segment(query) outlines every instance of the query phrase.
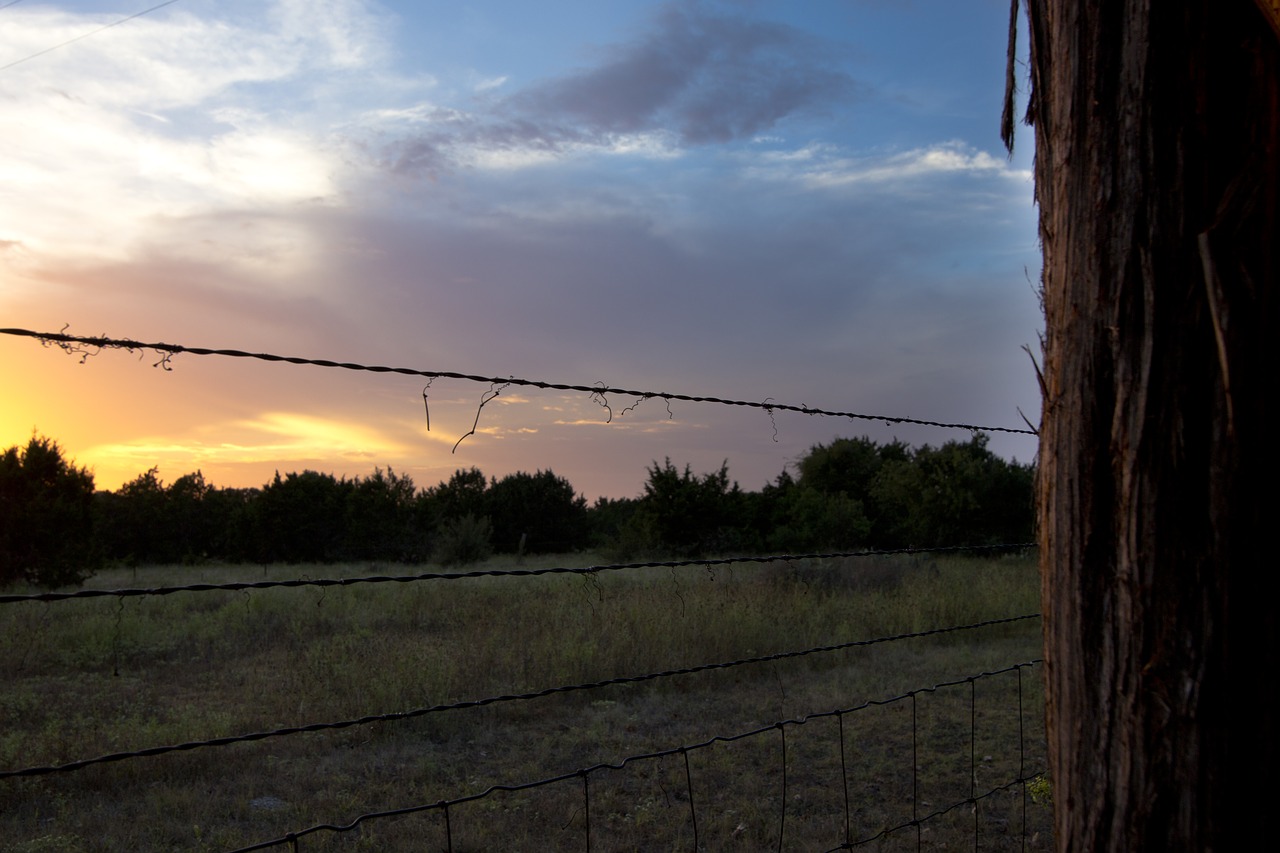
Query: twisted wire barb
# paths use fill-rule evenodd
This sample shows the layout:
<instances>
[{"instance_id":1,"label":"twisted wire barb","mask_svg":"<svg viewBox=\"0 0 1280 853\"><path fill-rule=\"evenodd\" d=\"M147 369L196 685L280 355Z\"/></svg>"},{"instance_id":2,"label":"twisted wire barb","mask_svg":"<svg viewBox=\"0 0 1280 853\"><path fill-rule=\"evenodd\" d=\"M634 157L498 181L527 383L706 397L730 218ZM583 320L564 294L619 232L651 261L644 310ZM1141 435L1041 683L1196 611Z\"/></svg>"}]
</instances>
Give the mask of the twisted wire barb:
<instances>
[{"instance_id":1,"label":"twisted wire barb","mask_svg":"<svg viewBox=\"0 0 1280 853\"><path fill-rule=\"evenodd\" d=\"M772 402L747 401L708 396L626 389L599 384L592 386L550 382L512 377L490 377L450 371L435 371L250 352L232 349L216 349L158 342L152 343L98 336L83 336L0 327L0 334L32 338L89 356L95 353L76 348L88 346L98 350L110 348L138 351L150 350L163 354L157 365L168 368L171 356L182 353L253 359L367 372L400 374L420 377L454 379L487 384L493 387L505 384L549 390L576 391L601 399L607 393L639 399L659 398L668 402L676 401L746 407L764 410L772 415L773 411L788 411L802 414L881 422L888 424L907 424L949 429L961 429L973 432L995 432L1035 435L1031 429L990 426L831 410Z\"/></svg>"},{"instance_id":2,"label":"twisted wire barb","mask_svg":"<svg viewBox=\"0 0 1280 853\"><path fill-rule=\"evenodd\" d=\"M725 662L710 663L640 675L617 677L589 683L559 686L521 694L511 694L457 702L332 722L324 722L245 734L109 754L62 764L0 771L0 779L77 771L94 765L210 747L216 747L312 732L341 729L378 722L388 722L411 719L445 711L475 708L502 703L531 700L557 694L598 689L612 685L632 684L708 671L781 660L911 639L1014 623L1039 618L1040 614L1027 614L965 625L940 628L785 652Z\"/></svg>"}]
</instances>

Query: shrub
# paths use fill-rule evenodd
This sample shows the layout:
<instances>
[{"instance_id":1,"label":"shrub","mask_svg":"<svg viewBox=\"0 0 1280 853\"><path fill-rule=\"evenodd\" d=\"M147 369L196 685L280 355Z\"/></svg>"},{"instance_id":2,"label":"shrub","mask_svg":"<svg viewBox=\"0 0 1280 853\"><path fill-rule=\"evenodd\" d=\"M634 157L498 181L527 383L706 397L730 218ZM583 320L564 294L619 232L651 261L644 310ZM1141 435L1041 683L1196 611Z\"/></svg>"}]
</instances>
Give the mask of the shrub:
<instances>
[{"instance_id":1,"label":"shrub","mask_svg":"<svg viewBox=\"0 0 1280 853\"><path fill-rule=\"evenodd\" d=\"M488 517L479 517L469 514L443 522L436 541L435 552L436 559L444 566L456 566L472 564L485 560L492 554L492 525Z\"/></svg>"}]
</instances>

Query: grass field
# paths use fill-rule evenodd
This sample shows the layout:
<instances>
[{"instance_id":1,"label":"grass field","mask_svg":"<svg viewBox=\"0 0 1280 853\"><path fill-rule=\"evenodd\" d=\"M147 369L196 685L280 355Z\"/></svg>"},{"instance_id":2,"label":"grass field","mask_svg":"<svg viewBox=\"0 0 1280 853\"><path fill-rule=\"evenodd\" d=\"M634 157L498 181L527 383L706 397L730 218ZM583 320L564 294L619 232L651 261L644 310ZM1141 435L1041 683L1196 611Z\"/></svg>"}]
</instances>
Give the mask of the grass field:
<instances>
[{"instance_id":1,"label":"grass field","mask_svg":"<svg viewBox=\"0 0 1280 853\"><path fill-rule=\"evenodd\" d=\"M0 770L52 765L118 752L360 717L775 654L1037 612L1038 586L1033 558L876 557L817 564L698 566L528 578L489 578L9 604L0 606ZM324 823L347 824L362 814L449 800L754 730L810 714L846 709L1039 657L1039 621L1031 621L879 644L388 721L100 764L74 772L0 780L0 846L13 851L230 850ZM845 841L846 815L853 840L869 836L963 801L1044 765L1040 669L1028 668L882 705L591 774L581 779L474 799L445 809L363 821L354 831L311 833L297 842L299 850L587 850L602 851L693 850L714 850L779 850L831 850ZM871 843L864 849L975 849L1049 848L1049 812L1015 787ZM414 573L427 569L360 564L340 566L207 566L108 571L89 582L99 588ZM537 565L584 566L600 562L590 554L541 560ZM483 568L513 568L514 560L495 559Z\"/></svg>"}]
</instances>

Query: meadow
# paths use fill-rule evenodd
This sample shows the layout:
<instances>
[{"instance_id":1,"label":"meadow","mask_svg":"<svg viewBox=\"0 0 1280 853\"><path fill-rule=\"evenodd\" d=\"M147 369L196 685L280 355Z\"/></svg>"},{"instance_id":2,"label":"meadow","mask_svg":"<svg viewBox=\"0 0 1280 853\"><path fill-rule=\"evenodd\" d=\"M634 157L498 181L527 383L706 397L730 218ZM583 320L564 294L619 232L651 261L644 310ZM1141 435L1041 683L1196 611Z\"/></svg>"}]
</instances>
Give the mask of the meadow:
<instances>
[{"instance_id":1,"label":"meadow","mask_svg":"<svg viewBox=\"0 0 1280 853\"><path fill-rule=\"evenodd\" d=\"M1035 557L916 556L646 569L576 575L500 577L16 603L0 606L0 770L54 765L117 752L336 721L842 644L1035 613L1040 609ZM366 813L441 802L728 736L817 713L849 709L1040 657L1039 619L998 625L370 723L99 764L74 772L0 779L0 849L18 851L233 850L322 823L345 824ZM367 820L349 832L316 832L297 841L298 850L587 850L602 851L689 850L740 850L833 850L849 837L866 838L1000 785L1045 764L1040 669L1027 668L785 729L593 772L586 800L582 779L481 797L448 808ZM997 849L1049 849L1050 809L1015 786L912 828L888 834L863 849ZM333 566L182 566L108 570L87 583L104 589L244 581L415 573L433 568L359 564ZM599 566L596 554L539 558L537 566ZM480 568L534 568L506 556Z\"/></svg>"}]
</instances>

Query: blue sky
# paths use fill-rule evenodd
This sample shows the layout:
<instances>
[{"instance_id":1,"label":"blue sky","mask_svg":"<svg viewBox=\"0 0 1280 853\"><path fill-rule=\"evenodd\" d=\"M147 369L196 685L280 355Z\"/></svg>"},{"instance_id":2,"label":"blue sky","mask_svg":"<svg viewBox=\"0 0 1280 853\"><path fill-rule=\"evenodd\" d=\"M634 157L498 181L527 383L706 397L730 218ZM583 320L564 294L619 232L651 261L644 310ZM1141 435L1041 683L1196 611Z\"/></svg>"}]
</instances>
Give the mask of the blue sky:
<instances>
[{"instance_id":1,"label":"blue sky","mask_svg":"<svg viewBox=\"0 0 1280 853\"><path fill-rule=\"evenodd\" d=\"M0 326L31 328L493 375L789 403L833 410L1021 427L1018 409L1038 419L1038 391L1024 344L1037 347L1039 262L1028 141L1008 160L998 140L1008 3L970 2L223 2L181 1L0 72ZM759 411L650 400L614 419L584 395L507 390L483 410L477 433L450 452L472 423L485 385L432 383L432 431L425 431L421 381L179 356L168 373L121 351L82 364L26 339L0 338L1 443L22 443L34 428L57 439L109 489L156 464L166 482L198 467L217 485L260 485L275 471L314 469L359 476L389 464L427 486L473 464L489 475L551 467L590 497L637 495L648 463L665 457L707 471L725 461L744 488L757 489L815 443L850 434L936 444L968 434L780 413L775 426ZM0 66L110 23L152 4L23 2L0 10ZM1025 461L1035 454L1034 438L993 435L992 448Z\"/></svg>"}]
</instances>

